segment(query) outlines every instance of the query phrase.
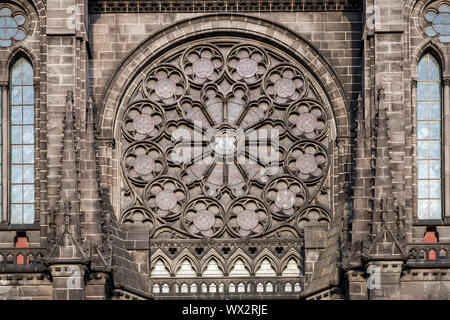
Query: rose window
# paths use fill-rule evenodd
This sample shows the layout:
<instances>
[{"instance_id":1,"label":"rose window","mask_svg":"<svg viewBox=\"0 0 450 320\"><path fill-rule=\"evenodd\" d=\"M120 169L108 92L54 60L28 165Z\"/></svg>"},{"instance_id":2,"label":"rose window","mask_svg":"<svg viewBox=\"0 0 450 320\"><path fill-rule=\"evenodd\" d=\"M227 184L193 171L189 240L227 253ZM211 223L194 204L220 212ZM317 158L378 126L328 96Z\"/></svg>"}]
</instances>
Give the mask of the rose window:
<instances>
[{"instance_id":1,"label":"rose window","mask_svg":"<svg viewBox=\"0 0 450 320\"><path fill-rule=\"evenodd\" d=\"M151 221L153 237L170 238L248 238L293 237L297 240L305 221L323 221L322 216L308 215L308 208L319 208L328 215L330 196L326 187L331 182L328 173L330 164L328 146L332 145L329 135L329 118L331 114L325 101L320 100L318 93L324 94L314 79L303 66L289 56L275 48L255 42L243 43L232 37L224 41L205 41L189 44L164 54L143 70L121 115L121 161L122 179L121 194L122 212L127 214L126 222L137 224ZM140 209L134 215L129 215L133 208ZM143 212L149 217L142 218Z\"/></svg>"},{"instance_id":2,"label":"rose window","mask_svg":"<svg viewBox=\"0 0 450 320\"><path fill-rule=\"evenodd\" d=\"M26 30L26 16L21 12L15 12L8 7L0 8L0 47L8 47L12 45L13 41L20 41L24 39L27 35Z\"/></svg>"},{"instance_id":3,"label":"rose window","mask_svg":"<svg viewBox=\"0 0 450 320\"><path fill-rule=\"evenodd\" d=\"M435 8L428 8L424 16L425 22L425 26L424 28L425 32L429 37L434 38L441 42L446 43L450 42L450 6L446 4L442 4Z\"/></svg>"}]
</instances>

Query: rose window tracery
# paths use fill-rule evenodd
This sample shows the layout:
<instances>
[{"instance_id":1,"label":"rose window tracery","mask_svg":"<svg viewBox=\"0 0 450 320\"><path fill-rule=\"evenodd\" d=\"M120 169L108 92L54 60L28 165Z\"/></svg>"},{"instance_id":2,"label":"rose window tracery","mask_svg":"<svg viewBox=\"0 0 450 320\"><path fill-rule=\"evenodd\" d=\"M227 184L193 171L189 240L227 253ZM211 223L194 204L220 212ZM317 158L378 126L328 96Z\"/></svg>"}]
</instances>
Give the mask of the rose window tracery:
<instances>
[{"instance_id":1,"label":"rose window tracery","mask_svg":"<svg viewBox=\"0 0 450 320\"><path fill-rule=\"evenodd\" d=\"M27 18L24 12L19 10L15 10L8 6L0 5L0 47L7 47L11 46L14 42L18 42L23 40L27 35Z\"/></svg>"},{"instance_id":2,"label":"rose window tracery","mask_svg":"<svg viewBox=\"0 0 450 320\"><path fill-rule=\"evenodd\" d=\"M180 215L183 207L187 200L187 190L182 184L175 179L168 177L161 177L153 182L149 185L146 192L147 198L147 203L150 209L158 216L162 218L169 218Z\"/></svg>"},{"instance_id":3,"label":"rose window tracery","mask_svg":"<svg viewBox=\"0 0 450 320\"><path fill-rule=\"evenodd\" d=\"M269 60L264 51L254 46L247 46L244 45L238 46L228 55L228 63L227 61L228 70L232 78L238 81L243 81L247 84L254 84L260 81L265 74L269 66Z\"/></svg>"},{"instance_id":4,"label":"rose window tracery","mask_svg":"<svg viewBox=\"0 0 450 320\"><path fill-rule=\"evenodd\" d=\"M126 223L139 223L144 220L152 227L155 237L168 238L179 237L183 239L216 238L299 237L305 224L327 221L329 206L325 185L329 184L329 114L326 103L317 96L320 88L303 66L275 48L254 42L250 43L231 38L224 42L207 41L175 49L154 61L143 73L122 113L121 130L122 212L127 214Z\"/></svg>"},{"instance_id":5,"label":"rose window tracery","mask_svg":"<svg viewBox=\"0 0 450 320\"><path fill-rule=\"evenodd\" d=\"M447 43L450 42L450 4L436 1L426 8L423 15L424 29L425 33L431 38L443 43Z\"/></svg>"},{"instance_id":6,"label":"rose window tracery","mask_svg":"<svg viewBox=\"0 0 450 320\"><path fill-rule=\"evenodd\" d=\"M177 100L180 97L184 94L186 87L185 79L181 72L178 69L171 66L159 66L150 72L144 82L144 92L149 99L153 102L159 103L164 106L174 104Z\"/></svg>"}]
</instances>

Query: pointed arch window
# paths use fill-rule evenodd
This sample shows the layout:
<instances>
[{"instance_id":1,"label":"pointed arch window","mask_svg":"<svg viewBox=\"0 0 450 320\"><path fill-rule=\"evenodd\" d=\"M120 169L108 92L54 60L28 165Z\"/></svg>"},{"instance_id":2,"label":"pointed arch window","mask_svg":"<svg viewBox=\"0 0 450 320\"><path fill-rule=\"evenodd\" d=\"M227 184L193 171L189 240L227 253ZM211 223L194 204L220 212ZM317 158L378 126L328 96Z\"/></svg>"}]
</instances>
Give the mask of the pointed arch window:
<instances>
[{"instance_id":1,"label":"pointed arch window","mask_svg":"<svg viewBox=\"0 0 450 320\"><path fill-rule=\"evenodd\" d=\"M8 127L7 135L3 134L2 142L8 153L8 157L3 157L2 170L8 172L8 191L6 199L3 196L3 201L7 200L7 206L9 214L9 222L14 225L19 224L33 224L35 220L34 211L34 199L35 159L34 154L35 150L35 138L34 134L35 128L35 122L33 72L33 68L30 62L24 57L19 57L10 65L8 121L7 125Z\"/></svg>"},{"instance_id":2,"label":"pointed arch window","mask_svg":"<svg viewBox=\"0 0 450 320\"><path fill-rule=\"evenodd\" d=\"M441 219L442 215L442 134L441 111L442 107L441 98L441 71L440 64L429 52L420 59L418 66L417 101L417 181L418 185L417 192L417 196L418 217L423 220L434 219Z\"/></svg>"}]
</instances>

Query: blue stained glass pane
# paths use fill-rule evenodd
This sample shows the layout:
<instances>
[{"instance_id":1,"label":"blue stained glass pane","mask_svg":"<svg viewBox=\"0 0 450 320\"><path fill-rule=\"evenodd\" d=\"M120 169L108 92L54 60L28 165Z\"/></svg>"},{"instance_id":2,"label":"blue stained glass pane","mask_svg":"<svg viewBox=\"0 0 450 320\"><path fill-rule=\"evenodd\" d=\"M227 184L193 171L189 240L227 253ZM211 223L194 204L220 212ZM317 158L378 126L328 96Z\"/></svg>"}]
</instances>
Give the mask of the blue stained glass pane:
<instances>
[{"instance_id":1,"label":"blue stained glass pane","mask_svg":"<svg viewBox=\"0 0 450 320\"><path fill-rule=\"evenodd\" d=\"M11 168L11 183L22 183L22 166L20 165L12 165Z\"/></svg>"},{"instance_id":2,"label":"blue stained glass pane","mask_svg":"<svg viewBox=\"0 0 450 320\"><path fill-rule=\"evenodd\" d=\"M33 203L34 201L34 186L32 185L24 185L23 188L23 202L26 203Z\"/></svg>"},{"instance_id":3,"label":"blue stained glass pane","mask_svg":"<svg viewBox=\"0 0 450 320\"><path fill-rule=\"evenodd\" d=\"M446 43L450 42L450 36L439 36L439 41L443 43Z\"/></svg>"},{"instance_id":4,"label":"blue stained glass pane","mask_svg":"<svg viewBox=\"0 0 450 320\"><path fill-rule=\"evenodd\" d=\"M32 106L24 106L23 109L23 124L34 124L34 107Z\"/></svg>"},{"instance_id":5,"label":"blue stained glass pane","mask_svg":"<svg viewBox=\"0 0 450 320\"><path fill-rule=\"evenodd\" d=\"M17 33L18 30L16 29L6 29L5 31L6 39L10 39L14 37Z\"/></svg>"},{"instance_id":6,"label":"blue stained glass pane","mask_svg":"<svg viewBox=\"0 0 450 320\"><path fill-rule=\"evenodd\" d=\"M428 36L432 37L436 36L437 33L436 32L433 27L434 26L429 26L425 28L425 32Z\"/></svg>"},{"instance_id":7,"label":"blue stained glass pane","mask_svg":"<svg viewBox=\"0 0 450 320\"><path fill-rule=\"evenodd\" d=\"M429 157L432 159L440 159L441 157L441 145L440 141L430 141L430 152Z\"/></svg>"},{"instance_id":8,"label":"blue stained glass pane","mask_svg":"<svg viewBox=\"0 0 450 320\"><path fill-rule=\"evenodd\" d=\"M12 204L11 207L11 223L14 224L22 224L23 219L22 218L22 205L20 204Z\"/></svg>"},{"instance_id":9,"label":"blue stained glass pane","mask_svg":"<svg viewBox=\"0 0 450 320\"><path fill-rule=\"evenodd\" d=\"M18 30L15 36L14 35L14 39L18 41L22 40L26 37L26 33L23 30L19 29Z\"/></svg>"},{"instance_id":10,"label":"blue stained glass pane","mask_svg":"<svg viewBox=\"0 0 450 320\"><path fill-rule=\"evenodd\" d=\"M428 173L428 169L429 163L428 165L428 160L419 160L418 163L418 178L421 179L427 179L429 175Z\"/></svg>"},{"instance_id":11,"label":"blue stained glass pane","mask_svg":"<svg viewBox=\"0 0 450 320\"><path fill-rule=\"evenodd\" d=\"M11 40L0 40L0 47L7 47L11 45L12 44Z\"/></svg>"},{"instance_id":12,"label":"blue stained glass pane","mask_svg":"<svg viewBox=\"0 0 450 320\"><path fill-rule=\"evenodd\" d=\"M23 15L19 14L15 16L14 19L19 26L23 24L25 21L25 17Z\"/></svg>"},{"instance_id":13,"label":"blue stained glass pane","mask_svg":"<svg viewBox=\"0 0 450 320\"><path fill-rule=\"evenodd\" d=\"M11 123L14 124L21 124L22 122L22 107L20 106L12 106L11 111Z\"/></svg>"},{"instance_id":14,"label":"blue stained glass pane","mask_svg":"<svg viewBox=\"0 0 450 320\"><path fill-rule=\"evenodd\" d=\"M434 18L433 23L436 24L442 24L449 23L449 17L450 17L448 13L440 13Z\"/></svg>"},{"instance_id":15,"label":"blue stained glass pane","mask_svg":"<svg viewBox=\"0 0 450 320\"><path fill-rule=\"evenodd\" d=\"M34 163L34 146L30 145L32 146L25 145L27 146L23 146L23 163Z\"/></svg>"},{"instance_id":16,"label":"blue stained glass pane","mask_svg":"<svg viewBox=\"0 0 450 320\"><path fill-rule=\"evenodd\" d=\"M13 15L12 14L12 11L8 8L4 8L0 10L0 16L4 17L9 16ZM1 23L0 25L1 27Z\"/></svg>"},{"instance_id":17,"label":"blue stained glass pane","mask_svg":"<svg viewBox=\"0 0 450 320\"><path fill-rule=\"evenodd\" d=\"M6 36L6 29L0 29L0 39L7 39ZM3 18L0 18L0 23L2 19Z\"/></svg>"},{"instance_id":18,"label":"blue stained glass pane","mask_svg":"<svg viewBox=\"0 0 450 320\"><path fill-rule=\"evenodd\" d=\"M418 213L419 219L426 219L428 218L429 206L429 200L419 200L418 203Z\"/></svg>"},{"instance_id":19,"label":"blue stained glass pane","mask_svg":"<svg viewBox=\"0 0 450 320\"><path fill-rule=\"evenodd\" d=\"M428 118L428 103L426 102L421 102L417 103L417 119L420 120L427 120Z\"/></svg>"},{"instance_id":20,"label":"blue stained glass pane","mask_svg":"<svg viewBox=\"0 0 450 320\"><path fill-rule=\"evenodd\" d=\"M34 223L34 205L29 204L25 204L23 207L24 213L23 219L25 224L30 224Z\"/></svg>"},{"instance_id":21,"label":"blue stained glass pane","mask_svg":"<svg viewBox=\"0 0 450 320\"><path fill-rule=\"evenodd\" d=\"M429 107L429 119L432 120L440 120L441 118L441 106L439 102L430 102Z\"/></svg>"},{"instance_id":22,"label":"blue stained glass pane","mask_svg":"<svg viewBox=\"0 0 450 320\"><path fill-rule=\"evenodd\" d=\"M6 17L2 18L5 19L6 27L7 28L17 28L17 24L15 20L11 17Z\"/></svg>"},{"instance_id":23,"label":"blue stained glass pane","mask_svg":"<svg viewBox=\"0 0 450 320\"><path fill-rule=\"evenodd\" d=\"M17 185L13 184L11 187L11 202L14 203L22 203L23 201L23 185Z\"/></svg>"},{"instance_id":24,"label":"blue stained glass pane","mask_svg":"<svg viewBox=\"0 0 450 320\"><path fill-rule=\"evenodd\" d=\"M26 86L24 87L23 88L23 103L26 104L34 104L34 88L31 86Z\"/></svg>"},{"instance_id":25,"label":"blue stained glass pane","mask_svg":"<svg viewBox=\"0 0 450 320\"><path fill-rule=\"evenodd\" d=\"M13 164L17 163L21 163L23 162L22 151L22 146L18 145L20 146L13 145L11 148L11 160Z\"/></svg>"},{"instance_id":26,"label":"blue stained glass pane","mask_svg":"<svg viewBox=\"0 0 450 320\"><path fill-rule=\"evenodd\" d=\"M434 83L430 83L429 90L429 98L432 100L439 100L440 98L440 86L438 82L432 82Z\"/></svg>"},{"instance_id":27,"label":"blue stained glass pane","mask_svg":"<svg viewBox=\"0 0 450 320\"><path fill-rule=\"evenodd\" d=\"M419 79L426 79L428 76L428 71L427 60L423 59L421 59L418 66L417 67L417 71L419 75Z\"/></svg>"},{"instance_id":28,"label":"blue stained glass pane","mask_svg":"<svg viewBox=\"0 0 450 320\"><path fill-rule=\"evenodd\" d=\"M428 22L432 22L436 15L436 13L432 11L427 11L429 12L425 13L425 18Z\"/></svg>"},{"instance_id":29,"label":"blue stained glass pane","mask_svg":"<svg viewBox=\"0 0 450 320\"><path fill-rule=\"evenodd\" d=\"M434 60L430 60L429 63L429 78L427 79L436 81L440 80L440 72L439 67L435 61Z\"/></svg>"},{"instance_id":30,"label":"blue stained glass pane","mask_svg":"<svg viewBox=\"0 0 450 320\"><path fill-rule=\"evenodd\" d=\"M21 105L23 101L22 97L23 93L23 91L22 87L18 86L13 86L12 90L11 99L11 104L14 105Z\"/></svg>"},{"instance_id":31,"label":"blue stained glass pane","mask_svg":"<svg viewBox=\"0 0 450 320\"><path fill-rule=\"evenodd\" d=\"M450 12L450 6L447 5L447 4L443 4L439 6L439 12ZM450 22L449 20L448 20L447 21L449 24Z\"/></svg>"},{"instance_id":32,"label":"blue stained glass pane","mask_svg":"<svg viewBox=\"0 0 450 320\"><path fill-rule=\"evenodd\" d=\"M33 71L32 67L30 63L26 62L27 63L23 63L23 76L24 74L23 81L23 85L33 85Z\"/></svg>"},{"instance_id":33,"label":"blue stained glass pane","mask_svg":"<svg viewBox=\"0 0 450 320\"><path fill-rule=\"evenodd\" d=\"M429 196L429 181L427 180L418 180L418 198L428 198Z\"/></svg>"},{"instance_id":34,"label":"blue stained glass pane","mask_svg":"<svg viewBox=\"0 0 450 320\"><path fill-rule=\"evenodd\" d=\"M417 86L418 98L419 102L421 100L426 100L428 96L428 86L426 82L418 82Z\"/></svg>"},{"instance_id":35,"label":"blue stained glass pane","mask_svg":"<svg viewBox=\"0 0 450 320\"><path fill-rule=\"evenodd\" d=\"M420 141L418 142L417 157L420 159L428 159L429 157L429 146L428 141Z\"/></svg>"},{"instance_id":36,"label":"blue stained glass pane","mask_svg":"<svg viewBox=\"0 0 450 320\"><path fill-rule=\"evenodd\" d=\"M12 126L11 129L11 142L14 144L22 144L22 127L18 126Z\"/></svg>"},{"instance_id":37,"label":"blue stained glass pane","mask_svg":"<svg viewBox=\"0 0 450 320\"><path fill-rule=\"evenodd\" d=\"M430 200L429 204L430 208L430 219L440 219L441 217L441 200Z\"/></svg>"},{"instance_id":38,"label":"blue stained glass pane","mask_svg":"<svg viewBox=\"0 0 450 320\"><path fill-rule=\"evenodd\" d=\"M23 168L23 182L26 183L34 183L34 166L30 165L24 165Z\"/></svg>"},{"instance_id":39,"label":"blue stained glass pane","mask_svg":"<svg viewBox=\"0 0 450 320\"><path fill-rule=\"evenodd\" d=\"M12 71L11 80L11 84L14 85L21 85L22 83L23 76L22 69L22 63L18 62L14 67Z\"/></svg>"},{"instance_id":40,"label":"blue stained glass pane","mask_svg":"<svg viewBox=\"0 0 450 320\"><path fill-rule=\"evenodd\" d=\"M441 161L439 160L430 160L430 164L429 162L430 168L430 178L435 179L439 179L441 175Z\"/></svg>"},{"instance_id":41,"label":"blue stained glass pane","mask_svg":"<svg viewBox=\"0 0 450 320\"><path fill-rule=\"evenodd\" d=\"M429 134L428 121L421 121L417 123L417 138L420 139L428 139Z\"/></svg>"},{"instance_id":42,"label":"blue stained glass pane","mask_svg":"<svg viewBox=\"0 0 450 320\"><path fill-rule=\"evenodd\" d=\"M441 198L441 181L439 180L431 180L430 183L430 193L429 197L432 198Z\"/></svg>"},{"instance_id":43,"label":"blue stained glass pane","mask_svg":"<svg viewBox=\"0 0 450 320\"><path fill-rule=\"evenodd\" d=\"M445 25L443 24L437 24L433 23L433 29L437 32L435 33L443 34L445 31Z\"/></svg>"},{"instance_id":44,"label":"blue stained glass pane","mask_svg":"<svg viewBox=\"0 0 450 320\"><path fill-rule=\"evenodd\" d=\"M429 132L429 138L432 139L440 139L441 134L440 127L440 122L438 121L430 121Z\"/></svg>"},{"instance_id":45,"label":"blue stained glass pane","mask_svg":"<svg viewBox=\"0 0 450 320\"><path fill-rule=\"evenodd\" d=\"M23 126L23 143L26 144L32 144L34 141L34 130L33 126Z\"/></svg>"}]
</instances>

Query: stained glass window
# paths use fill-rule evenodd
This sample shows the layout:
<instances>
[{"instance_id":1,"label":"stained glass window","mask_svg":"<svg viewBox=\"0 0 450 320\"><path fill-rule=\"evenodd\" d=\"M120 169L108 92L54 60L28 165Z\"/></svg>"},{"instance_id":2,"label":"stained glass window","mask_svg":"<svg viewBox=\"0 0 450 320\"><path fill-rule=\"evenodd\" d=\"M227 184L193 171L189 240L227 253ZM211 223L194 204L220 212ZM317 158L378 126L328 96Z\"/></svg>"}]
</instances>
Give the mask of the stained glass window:
<instances>
[{"instance_id":1,"label":"stained glass window","mask_svg":"<svg viewBox=\"0 0 450 320\"><path fill-rule=\"evenodd\" d=\"M437 9L437 13L435 9L431 9L426 12L424 16L426 23L424 30L427 35L433 38L435 38L439 41L445 43L450 42L450 6L446 4L441 4Z\"/></svg>"},{"instance_id":2,"label":"stained glass window","mask_svg":"<svg viewBox=\"0 0 450 320\"><path fill-rule=\"evenodd\" d=\"M441 187L442 183L441 176L441 101L440 66L434 57L430 54L426 54L420 61L418 67L417 100L417 164L418 186L418 215L419 219L440 219L442 211L442 194Z\"/></svg>"},{"instance_id":3,"label":"stained glass window","mask_svg":"<svg viewBox=\"0 0 450 320\"><path fill-rule=\"evenodd\" d=\"M33 70L31 64L24 58L20 58L14 64L11 71L10 100L10 162L9 166L10 170L10 220L11 224L30 224L34 223L34 118L34 101Z\"/></svg>"},{"instance_id":4,"label":"stained glass window","mask_svg":"<svg viewBox=\"0 0 450 320\"><path fill-rule=\"evenodd\" d=\"M25 16L19 12L14 12L8 7L0 8L0 47L7 47L11 45L13 40L18 41L22 40L26 37L26 33L24 27L26 20Z\"/></svg>"}]
</instances>

